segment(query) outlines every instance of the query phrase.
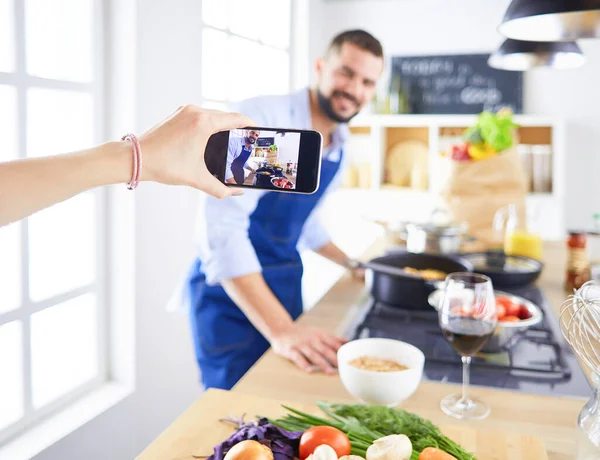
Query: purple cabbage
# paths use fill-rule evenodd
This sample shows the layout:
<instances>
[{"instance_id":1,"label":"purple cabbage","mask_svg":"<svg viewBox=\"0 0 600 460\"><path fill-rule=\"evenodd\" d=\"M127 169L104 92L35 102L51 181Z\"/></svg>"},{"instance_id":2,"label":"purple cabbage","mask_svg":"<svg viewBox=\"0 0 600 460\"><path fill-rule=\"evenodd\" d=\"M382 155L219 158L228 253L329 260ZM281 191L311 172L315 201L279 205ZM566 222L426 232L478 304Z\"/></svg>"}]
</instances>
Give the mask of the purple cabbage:
<instances>
[{"instance_id":1,"label":"purple cabbage","mask_svg":"<svg viewBox=\"0 0 600 460\"><path fill-rule=\"evenodd\" d=\"M245 423L243 419L223 419L223 421L233 422L238 426L237 430L226 440L214 448L214 453L206 460L223 460L228 451L235 445L240 442L246 440L253 440L257 441L271 449L275 460L293 460L296 456L299 449L299 442L303 432L290 432L269 423L267 419L263 418Z\"/></svg>"}]
</instances>

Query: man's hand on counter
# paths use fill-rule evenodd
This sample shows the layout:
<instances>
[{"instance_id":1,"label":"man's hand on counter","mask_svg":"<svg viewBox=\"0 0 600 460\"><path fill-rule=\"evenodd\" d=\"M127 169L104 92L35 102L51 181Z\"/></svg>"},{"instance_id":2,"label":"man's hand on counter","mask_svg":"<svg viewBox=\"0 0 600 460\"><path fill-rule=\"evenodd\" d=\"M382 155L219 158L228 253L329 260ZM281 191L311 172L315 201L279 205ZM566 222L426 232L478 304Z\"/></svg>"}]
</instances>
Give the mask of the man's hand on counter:
<instances>
[{"instance_id":1,"label":"man's hand on counter","mask_svg":"<svg viewBox=\"0 0 600 460\"><path fill-rule=\"evenodd\" d=\"M309 373L313 372L315 367L319 370L327 374L331 375L336 372L337 362L337 350L348 340L329 333L323 329L305 326L294 323L291 327L276 335L271 340L271 345L274 351L279 355L288 359L300 368Z\"/></svg>"}]
</instances>

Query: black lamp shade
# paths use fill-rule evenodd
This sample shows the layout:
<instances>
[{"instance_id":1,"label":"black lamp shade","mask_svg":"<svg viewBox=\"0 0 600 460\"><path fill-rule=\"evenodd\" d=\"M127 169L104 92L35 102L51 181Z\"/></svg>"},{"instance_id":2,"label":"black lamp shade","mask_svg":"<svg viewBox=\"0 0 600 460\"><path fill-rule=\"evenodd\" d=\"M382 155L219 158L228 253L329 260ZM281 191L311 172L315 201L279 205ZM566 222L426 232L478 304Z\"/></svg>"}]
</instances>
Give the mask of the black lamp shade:
<instances>
[{"instance_id":1,"label":"black lamp shade","mask_svg":"<svg viewBox=\"0 0 600 460\"><path fill-rule=\"evenodd\" d=\"M488 63L491 67L504 70L523 71L538 67L549 67L562 70L577 68L584 64L585 58L579 46L574 42L535 42L507 39L502 44L499 49L490 56Z\"/></svg>"},{"instance_id":2,"label":"black lamp shade","mask_svg":"<svg viewBox=\"0 0 600 460\"><path fill-rule=\"evenodd\" d=\"M600 0L513 0L506 12L502 23L497 30L504 36L512 39L532 41L572 41L584 38L600 38Z\"/></svg>"}]
</instances>

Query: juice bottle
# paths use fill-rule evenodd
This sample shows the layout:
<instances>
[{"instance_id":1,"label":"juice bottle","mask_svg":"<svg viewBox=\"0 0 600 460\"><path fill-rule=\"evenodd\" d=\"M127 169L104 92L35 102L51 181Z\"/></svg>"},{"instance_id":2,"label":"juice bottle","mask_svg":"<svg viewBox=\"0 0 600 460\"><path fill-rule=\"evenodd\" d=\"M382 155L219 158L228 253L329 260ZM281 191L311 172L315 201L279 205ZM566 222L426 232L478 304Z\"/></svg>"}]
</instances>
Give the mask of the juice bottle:
<instances>
[{"instance_id":1,"label":"juice bottle","mask_svg":"<svg viewBox=\"0 0 600 460\"><path fill-rule=\"evenodd\" d=\"M543 243L540 235L528 228L524 206L519 206L515 204L511 204L497 211L494 220L494 225L497 230L501 227L504 231L503 245L504 253L507 255L521 256L538 260L542 260L543 255L542 250Z\"/></svg>"}]
</instances>

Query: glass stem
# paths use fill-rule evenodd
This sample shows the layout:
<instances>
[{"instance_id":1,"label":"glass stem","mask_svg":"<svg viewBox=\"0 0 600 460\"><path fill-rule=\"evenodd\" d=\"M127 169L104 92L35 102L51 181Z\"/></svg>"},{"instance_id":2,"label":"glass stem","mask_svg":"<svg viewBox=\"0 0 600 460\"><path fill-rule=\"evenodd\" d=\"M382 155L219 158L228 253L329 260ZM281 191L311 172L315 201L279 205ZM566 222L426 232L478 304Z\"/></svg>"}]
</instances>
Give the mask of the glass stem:
<instances>
[{"instance_id":1,"label":"glass stem","mask_svg":"<svg viewBox=\"0 0 600 460\"><path fill-rule=\"evenodd\" d=\"M462 356L463 370L463 374L462 395L461 402L465 403L469 401L469 396L470 374L470 370L471 356Z\"/></svg>"}]
</instances>

